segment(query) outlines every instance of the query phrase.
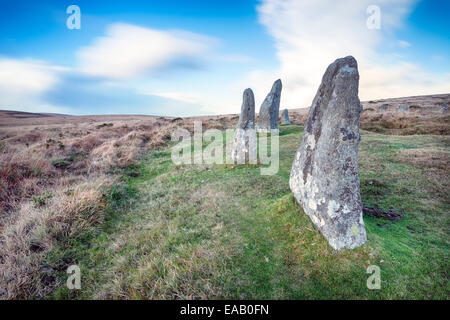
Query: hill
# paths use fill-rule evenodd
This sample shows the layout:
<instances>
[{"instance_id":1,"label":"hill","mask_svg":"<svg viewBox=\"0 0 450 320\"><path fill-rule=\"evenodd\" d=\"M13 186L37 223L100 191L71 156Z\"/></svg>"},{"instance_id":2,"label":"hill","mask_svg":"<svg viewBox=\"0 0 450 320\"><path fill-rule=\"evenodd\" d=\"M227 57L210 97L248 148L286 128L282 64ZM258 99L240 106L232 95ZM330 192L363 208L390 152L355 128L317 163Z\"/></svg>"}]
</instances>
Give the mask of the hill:
<instances>
[{"instance_id":1,"label":"hill","mask_svg":"<svg viewBox=\"0 0 450 320\"><path fill-rule=\"evenodd\" d=\"M450 125L450 111L442 109L443 105L450 106L450 94L435 94L437 95L416 96L410 97L394 98L366 101L361 102L363 108L363 112L361 116L361 128L370 131L382 133L401 135L424 134L450 134ZM303 123L306 119L309 108L297 108L290 111L296 121Z\"/></svg>"}]
</instances>

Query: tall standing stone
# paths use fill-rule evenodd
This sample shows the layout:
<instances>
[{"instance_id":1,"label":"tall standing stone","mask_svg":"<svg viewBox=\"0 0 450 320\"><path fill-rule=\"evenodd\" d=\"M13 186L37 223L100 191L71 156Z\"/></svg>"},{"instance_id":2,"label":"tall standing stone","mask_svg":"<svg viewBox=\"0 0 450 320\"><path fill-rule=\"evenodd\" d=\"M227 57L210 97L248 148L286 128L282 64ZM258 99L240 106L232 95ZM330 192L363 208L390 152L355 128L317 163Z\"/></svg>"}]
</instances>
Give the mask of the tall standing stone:
<instances>
[{"instance_id":1,"label":"tall standing stone","mask_svg":"<svg viewBox=\"0 0 450 320\"><path fill-rule=\"evenodd\" d=\"M256 161L256 150L257 146L256 143L255 120L255 103L253 91L249 88L243 92L243 102L241 107L241 111L234 138L234 142L231 156L233 161L241 164L247 162Z\"/></svg>"},{"instance_id":2,"label":"tall standing stone","mask_svg":"<svg viewBox=\"0 0 450 320\"><path fill-rule=\"evenodd\" d=\"M309 112L301 144L294 159L290 177L290 187L295 197L316 226L334 249L354 248L366 243L366 234L362 214L362 205L358 172L358 149L360 138L359 134L361 106L358 96L359 75L356 61L353 57L349 56L337 60L328 67L324 75Z\"/></svg>"},{"instance_id":3,"label":"tall standing stone","mask_svg":"<svg viewBox=\"0 0 450 320\"><path fill-rule=\"evenodd\" d=\"M286 109L284 109L282 113L281 119L281 123L286 125L290 125L291 123L289 117L288 110Z\"/></svg>"},{"instance_id":4,"label":"tall standing stone","mask_svg":"<svg viewBox=\"0 0 450 320\"><path fill-rule=\"evenodd\" d=\"M274 82L271 90L265 99L261 106L258 119L257 126L258 131L278 131L279 108L280 104L281 92L282 88L282 84L280 78Z\"/></svg>"}]
</instances>

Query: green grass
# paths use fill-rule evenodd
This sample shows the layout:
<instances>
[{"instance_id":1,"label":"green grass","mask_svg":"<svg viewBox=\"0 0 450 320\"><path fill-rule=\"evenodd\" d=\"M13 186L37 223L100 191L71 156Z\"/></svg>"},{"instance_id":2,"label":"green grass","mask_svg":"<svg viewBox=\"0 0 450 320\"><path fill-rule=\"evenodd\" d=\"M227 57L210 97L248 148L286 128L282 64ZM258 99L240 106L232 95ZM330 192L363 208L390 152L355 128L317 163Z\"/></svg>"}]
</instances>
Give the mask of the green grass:
<instances>
[{"instance_id":1,"label":"green grass","mask_svg":"<svg viewBox=\"0 0 450 320\"><path fill-rule=\"evenodd\" d=\"M175 166L171 161L169 148L150 152L138 164L122 171L122 182L107 192L107 221L61 245L46 262L51 265L78 264L82 272L82 290L69 291L65 285L65 269L60 271L57 281L61 284L50 298L171 299L404 299L449 299L448 275L450 270L448 259L449 201L445 189L436 189L432 183L448 187L448 175L436 180L442 172L430 171L398 160L400 150L441 146L448 149L449 139L437 136L387 136L363 131L360 152L360 177L363 202L368 205L378 204L385 209L391 206L406 213L399 222L385 224L365 216L368 244L354 250L333 251L295 201L288 187L290 167L301 140L302 126L281 126L280 143L280 169L275 176L261 176L259 165L193 165ZM373 264L380 266L382 283L380 290L368 290L366 268ZM411 233L407 226L423 232Z\"/></svg>"}]
</instances>

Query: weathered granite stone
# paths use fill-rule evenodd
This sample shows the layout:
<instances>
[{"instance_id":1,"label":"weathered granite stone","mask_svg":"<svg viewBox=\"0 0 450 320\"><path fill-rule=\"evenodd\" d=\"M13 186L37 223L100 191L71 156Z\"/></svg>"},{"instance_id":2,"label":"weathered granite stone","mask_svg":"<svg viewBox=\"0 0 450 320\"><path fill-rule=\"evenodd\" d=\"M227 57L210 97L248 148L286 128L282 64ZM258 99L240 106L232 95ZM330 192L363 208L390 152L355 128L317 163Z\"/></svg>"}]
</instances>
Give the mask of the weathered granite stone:
<instances>
[{"instance_id":1,"label":"weathered granite stone","mask_svg":"<svg viewBox=\"0 0 450 320\"><path fill-rule=\"evenodd\" d=\"M400 105L399 108L400 111L404 111L405 112L409 111L409 107L405 105Z\"/></svg>"},{"instance_id":2,"label":"weathered granite stone","mask_svg":"<svg viewBox=\"0 0 450 320\"><path fill-rule=\"evenodd\" d=\"M358 96L359 75L356 61L353 57L349 56L337 60L328 67L324 75L309 112L302 141L294 160L290 176L290 187L295 197L316 226L334 249L354 248L366 243L366 234L362 214L362 205L358 172L358 149L360 138L359 134L361 106Z\"/></svg>"},{"instance_id":3,"label":"weathered granite stone","mask_svg":"<svg viewBox=\"0 0 450 320\"><path fill-rule=\"evenodd\" d=\"M248 162L255 162L256 160L257 150L255 124L255 103L253 91L249 88L243 92L243 102L241 108L241 112L235 133L233 147L231 156L233 161L242 164Z\"/></svg>"},{"instance_id":4,"label":"weathered granite stone","mask_svg":"<svg viewBox=\"0 0 450 320\"><path fill-rule=\"evenodd\" d=\"M278 131L278 127L279 111L281 92L282 88L282 84L280 78L274 82L271 90L265 99L261 106L259 114L257 123L257 127L258 131Z\"/></svg>"},{"instance_id":5,"label":"weathered granite stone","mask_svg":"<svg viewBox=\"0 0 450 320\"><path fill-rule=\"evenodd\" d=\"M286 109L284 109L282 113L281 119L281 123L284 124L288 125L291 124L289 117L288 110Z\"/></svg>"}]
</instances>

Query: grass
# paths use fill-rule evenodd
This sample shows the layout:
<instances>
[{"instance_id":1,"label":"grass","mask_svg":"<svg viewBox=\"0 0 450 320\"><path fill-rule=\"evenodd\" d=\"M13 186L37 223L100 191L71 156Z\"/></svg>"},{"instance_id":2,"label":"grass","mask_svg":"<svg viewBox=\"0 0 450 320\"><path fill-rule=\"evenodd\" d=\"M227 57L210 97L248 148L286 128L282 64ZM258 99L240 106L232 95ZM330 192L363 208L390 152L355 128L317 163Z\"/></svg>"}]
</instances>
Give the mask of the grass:
<instances>
[{"instance_id":1,"label":"grass","mask_svg":"<svg viewBox=\"0 0 450 320\"><path fill-rule=\"evenodd\" d=\"M71 259L63 259L53 266L44 262L57 251L59 247L72 253L71 245L78 243L78 237L86 242L86 236L95 233L98 226L104 224L105 210L105 194L107 186L114 185L117 177L123 174L136 178L140 174L132 168L141 155L162 145L166 145L175 129L182 127L192 131L193 118L175 122L168 118L147 116L91 116L67 117L63 116L47 117L31 114L26 118L4 117L4 112L0 111L0 194L0 299L37 299L45 297L61 284L54 274L66 268ZM205 124L205 130L212 127L222 129L226 126L233 126L237 119L228 118L224 121L210 118Z\"/></svg>"},{"instance_id":2,"label":"grass","mask_svg":"<svg viewBox=\"0 0 450 320\"><path fill-rule=\"evenodd\" d=\"M170 159L170 149L166 148L150 151L135 165L122 169L120 182L107 191L104 221L88 228L59 243L45 261L53 272L56 290L46 298L53 299L225 299L449 299L448 231L449 227L448 171L445 166L440 168L423 166L405 156L405 150L434 150L436 155L448 150L449 138L441 136L389 136L363 131L360 152L360 177L363 202L367 205L377 204L386 210L390 206L405 212L402 220L392 223L365 217L368 240L367 244L354 250L333 251L295 201L288 187L289 173L295 153L301 140L302 126L281 126L280 145L280 169L275 176L262 176L258 165L225 165L175 166ZM82 274L82 289L78 291L67 290L65 268L72 263L79 264ZM374 264L381 268L381 290L370 290L366 288L367 267Z\"/></svg>"}]
</instances>

